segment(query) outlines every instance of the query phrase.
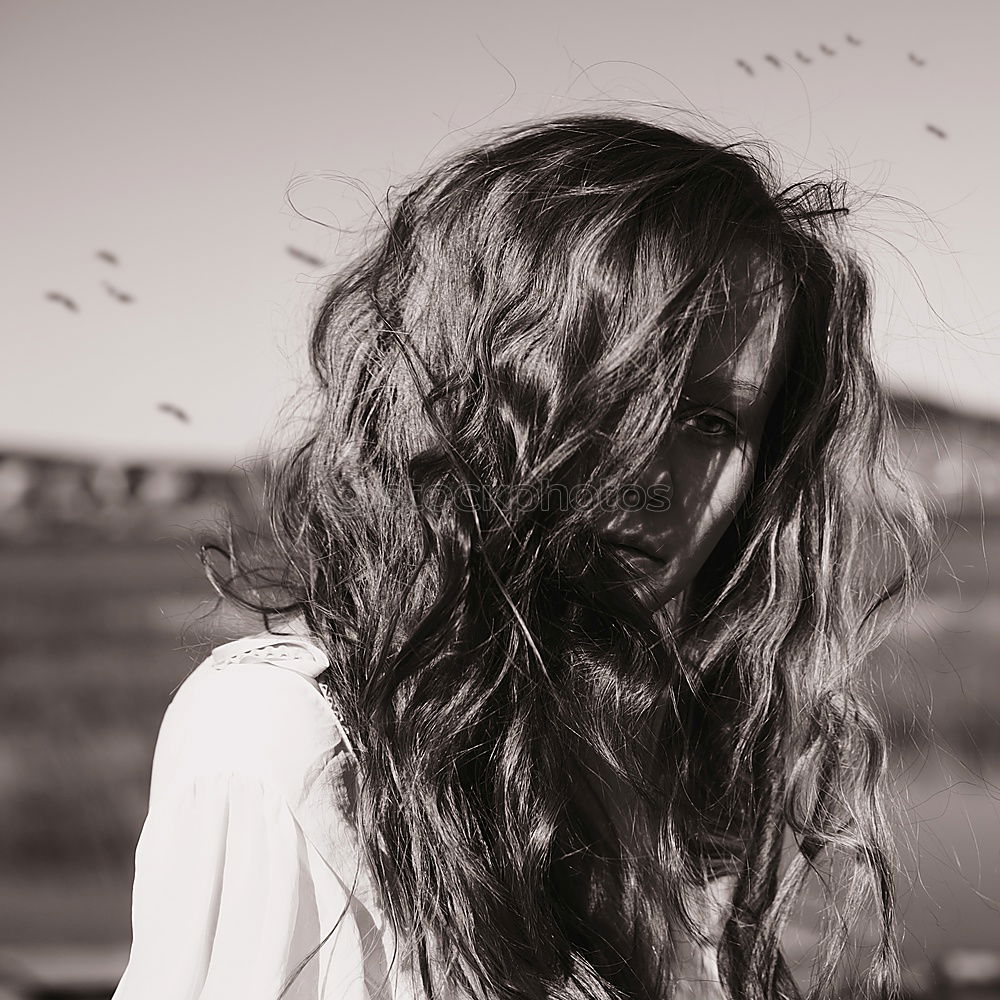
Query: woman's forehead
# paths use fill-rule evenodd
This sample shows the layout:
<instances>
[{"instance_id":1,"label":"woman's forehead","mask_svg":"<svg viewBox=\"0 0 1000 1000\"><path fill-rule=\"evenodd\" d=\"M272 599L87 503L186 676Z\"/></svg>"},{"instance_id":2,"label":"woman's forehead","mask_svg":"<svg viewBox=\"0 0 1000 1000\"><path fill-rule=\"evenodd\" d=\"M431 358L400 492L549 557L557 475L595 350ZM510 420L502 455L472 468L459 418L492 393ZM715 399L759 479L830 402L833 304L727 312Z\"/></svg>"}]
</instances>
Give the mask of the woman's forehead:
<instances>
[{"instance_id":1,"label":"woman's forehead","mask_svg":"<svg viewBox=\"0 0 1000 1000\"><path fill-rule=\"evenodd\" d=\"M720 323L707 325L703 330L693 351L688 379L689 387L717 390L730 388L741 396L752 399L761 394L769 398L775 394L784 376L789 346L788 324L782 321L784 311L772 297L733 295L733 310L727 312Z\"/></svg>"}]
</instances>

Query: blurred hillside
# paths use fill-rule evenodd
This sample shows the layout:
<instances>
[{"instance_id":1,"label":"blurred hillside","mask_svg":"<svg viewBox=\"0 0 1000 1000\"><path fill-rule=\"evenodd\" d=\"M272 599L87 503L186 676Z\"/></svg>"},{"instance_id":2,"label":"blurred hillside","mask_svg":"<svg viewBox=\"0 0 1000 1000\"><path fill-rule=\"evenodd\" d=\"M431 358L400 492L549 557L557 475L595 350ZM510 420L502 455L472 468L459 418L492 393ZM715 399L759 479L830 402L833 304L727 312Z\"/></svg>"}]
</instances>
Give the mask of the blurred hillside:
<instances>
[{"instance_id":1,"label":"blurred hillside","mask_svg":"<svg viewBox=\"0 0 1000 1000\"><path fill-rule=\"evenodd\" d=\"M177 463L127 463L15 451L0 452L0 543L17 547L55 544L96 545L163 540L189 527L215 520L225 508L245 516L254 505L253 494L262 485L262 470L258 467L226 470L188 466Z\"/></svg>"},{"instance_id":2,"label":"blurred hillside","mask_svg":"<svg viewBox=\"0 0 1000 1000\"><path fill-rule=\"evenodd\" d=\"M200 532L218 528L227 508L241 524L254 518L263 480L262 468L223 470L157 463L129 464L9 451L0 455L0 892L0 945L36 947L52 944L126 946L130 936L129 898L135 842L145 813L152 750L162 713L177 685L215 643L241 634L254 624L218 610L195 551ZM985 946L1000 940L1000 852L983 853L980 844L995 844L1000 815L992 790L1000 777L1000 670L1000 588L989 567L1000 558L1000 423L897 398L901 446L918 486L942 505L942 550L918 614L873 660L873 674L896 745L894 767L906 805L906 822L919 827L921 867L913 863L907 918L909 961L918 969L957 944ZM908 829L899 835L905 847L914 834Z\"/></svg>"},{"instance_id":3,"label":"blurred hillside","mask_svg":"<svg viewBox=\"0 0 1000 1000\"><path fill-rule=\"evenodd\" d=\"M244 517L252 511L264 477L260 464L226 470L160 462L127 463L0 449L0 544L19 547L52 544L108 544L161 541L183 535L185 528L214 520L225 507ZM1000 516L1000 420L964 414L935 404L896 396L892 403L898 424L900 447L915 482L928 496L937 500L950 520L966 521Z\"/></svg>"},{"instance_id":4,"label":"blurred hillside","mask_svg":"<svg viewBox=\"0 0 1000 1000\"><path fill-rule=\"evenodd\" d=\"M929 498L940 502L943 511L950 520L969 521L1000 516L1000 419L968 414L933 403L896 395L892 401L899 434L899 445L913 480Z\"/></svg>"}]
</instances>

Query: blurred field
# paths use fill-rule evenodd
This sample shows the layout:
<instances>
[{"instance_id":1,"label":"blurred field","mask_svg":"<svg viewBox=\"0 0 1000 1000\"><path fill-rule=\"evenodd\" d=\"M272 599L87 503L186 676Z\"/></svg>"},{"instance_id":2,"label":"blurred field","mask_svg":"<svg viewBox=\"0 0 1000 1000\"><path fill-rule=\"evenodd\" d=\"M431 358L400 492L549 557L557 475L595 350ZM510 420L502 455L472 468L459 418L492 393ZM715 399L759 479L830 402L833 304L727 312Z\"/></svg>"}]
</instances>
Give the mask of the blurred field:
<instances>
[{"instance_id":1,"label":"blurred field","mask_svg":"<svg viewBox=\"0 0 1000 1000\"><path fill-rule=\"evenodd\" d=\"M128 889L135 839L146 810L150 761L159 721L172 691L207 648L212 629L193 620L211 607L209 587L200 580L198 562L171 543L16 549L5 551L0 575L0 703L3 721L0 730L0 898L0 941L115 940L129 937Z\"/></svg>"},{"instance_id":2,"label":"blurred field","mask_svg":"<svg viewBox=\"0 0 1000 1000\"><path fill-rule=\"evenodd\" d=\"M1000 944L1000 580L990 566L1000 566L1000 517L952 524L944 532L944 548L933 568L925 594L913 617L872 660L873 677L894 741L892 770L900 811L897 838L906 869L900 881L905 954L912 967L960 947L980 946L996 949Z\"/></svg>"},{"instance_id":3,"label":"blurred field","mask_svg":"<svg viewBox=\"0 0 1000 1000\"><path fill-rule=\"evenodd\" d=\"M173 689L215 642L227 637L209 614L214 600L195 555L174 540L157 543L12 548L4 552L0 574L0 797L0 878L6 903L0 914L0 940L112 940L128 934L128 888L134 843L145 812L151 754L159 721ZM1000 552L1000 521L988 523L955 531L914 623L879 657L875 666L897 742L897 768L914 812L922 818L922 860L928 868L957 868L949 892L971 919L964 931L951 920L922 922L924 945L931 949L955 938L983 937L987 915L994 921L988 932L1000 938L1000 918L978 898L976 890L999 899L997 800L988 794L1000 745L1000 585L989 577L982 549ZM972 865L959 864L963 841L978 835L983 856ZM960 589L949 577L948 565L964 579Z\"/></svg>"},{"instance_id":4,"label":"blurred field","mask_svg":"<svg viewBox=\"0 0 1000 1000\"><path fill-rule=\"evenodd\" d=\"M130 938L130 895L134 847L145 814L151 757L159 722L173 690L215 643L243 633L241 622L211 615L214 599L184 530L164 532L158 540L127 539L5 545L0 553L0 900L0 945L127 945ZM996 946L1000 939L1000 585L990 574L987 554L1000 553L1000 517L954 526L916 617L872 662L873 678L895 741L893 767L900 805L899 841L907 862L902 899L907 960L917 970L952 946Z\"/></svg>"}]
</instances>

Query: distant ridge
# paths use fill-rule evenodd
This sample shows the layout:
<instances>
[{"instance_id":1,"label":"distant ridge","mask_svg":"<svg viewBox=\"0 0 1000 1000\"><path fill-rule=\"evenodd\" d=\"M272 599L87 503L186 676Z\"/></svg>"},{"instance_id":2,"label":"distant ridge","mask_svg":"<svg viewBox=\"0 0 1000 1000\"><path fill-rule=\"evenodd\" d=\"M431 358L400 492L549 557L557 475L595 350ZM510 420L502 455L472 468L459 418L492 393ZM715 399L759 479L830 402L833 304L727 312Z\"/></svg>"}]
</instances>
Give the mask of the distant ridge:
<instances>
[{"instance_id":1,"label":"distant ridge","mask_svg":"<svg viewBox=\"0 0 1000 1000\"><path fill-rule=\"evenodd\" d=\"M241 518L257 513L266 465L265 459L226 466L196 461L150 459L146 461L94 456L73 456L59 450L0 449L0 541L11 543L76 538L138 538L183 532L186 525L215 520L228 508ZM890 397L901 449L916 484L950 513L1000 516L1000 419L965 413L936 402L895 394Z\"/></svg>"}]
</instances>

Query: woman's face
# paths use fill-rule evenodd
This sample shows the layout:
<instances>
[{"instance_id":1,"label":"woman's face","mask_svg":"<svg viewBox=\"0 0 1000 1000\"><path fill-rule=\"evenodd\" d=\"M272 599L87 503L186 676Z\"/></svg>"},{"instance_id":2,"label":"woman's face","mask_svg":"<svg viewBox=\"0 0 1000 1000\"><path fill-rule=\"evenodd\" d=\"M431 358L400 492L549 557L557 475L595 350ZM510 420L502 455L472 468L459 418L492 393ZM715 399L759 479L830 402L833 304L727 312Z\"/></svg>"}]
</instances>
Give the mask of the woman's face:
<instances>
[{"instance_id":1,"label":"woman's face","mask_svg":"<svg viewBox=\"0 0 1000 1000\"><path fill-rule=\"evenodd\" d=\"M621 508L610 513L600 526L600 535L620 552L642 580L655 607L662 607L688 587L736 515L751 484L767 417L784 378L788 347L788 329L777 329L773 310L763 314L746 293L749 278L733 289L734 310L719 328L706 331L695 350L692 366L669 434L638 484L652 498L669 493L669 508L657 510L654 502L634 511Z\"/></svg>"}]
</instances>

